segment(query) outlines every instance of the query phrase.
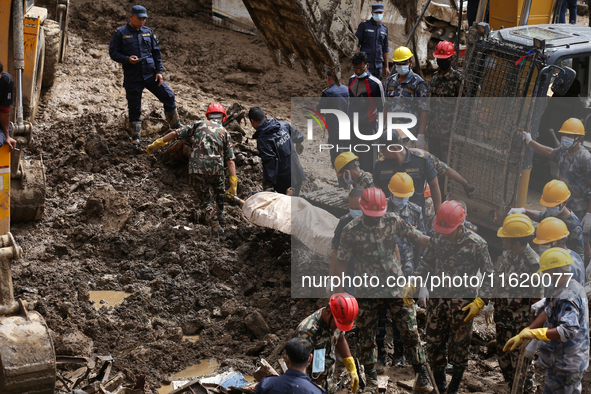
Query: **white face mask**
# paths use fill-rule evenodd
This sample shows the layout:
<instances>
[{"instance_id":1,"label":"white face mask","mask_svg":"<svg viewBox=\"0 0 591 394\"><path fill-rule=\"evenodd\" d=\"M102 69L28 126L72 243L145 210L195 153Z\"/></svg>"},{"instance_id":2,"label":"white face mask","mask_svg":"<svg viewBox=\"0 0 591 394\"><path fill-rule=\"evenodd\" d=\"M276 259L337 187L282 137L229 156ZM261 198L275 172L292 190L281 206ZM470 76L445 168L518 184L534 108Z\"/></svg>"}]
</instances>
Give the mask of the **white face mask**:
<instances>
[{"instance_id":1,"label":"white face mask","mask_svg":"<svg viewBox=\"0 0 591 394\"><path fill-rule=\"evenodd\" d=\"M380 22L383 18L383 13L373 13L372 15L374 20L377 22Z\"/></svg>"},{"instance_id":2,"label":"white face mask","mask_svg":"<svg viewBox=\"0 0 591 394\"><path fill-rule=\"evenodd\" d=\"M558 206L552 207L547 207L547 212L549 216L555 217L559 215L562 211L562 209L559 204Z\"/></svg>"}]
</instances>

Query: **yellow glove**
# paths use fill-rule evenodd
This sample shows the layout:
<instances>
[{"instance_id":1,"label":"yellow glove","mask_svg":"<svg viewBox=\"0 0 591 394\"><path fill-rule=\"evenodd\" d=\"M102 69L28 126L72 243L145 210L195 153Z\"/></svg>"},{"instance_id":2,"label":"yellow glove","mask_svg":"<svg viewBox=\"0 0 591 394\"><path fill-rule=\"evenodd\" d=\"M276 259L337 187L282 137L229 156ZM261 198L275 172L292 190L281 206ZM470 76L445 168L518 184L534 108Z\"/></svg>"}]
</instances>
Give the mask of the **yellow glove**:
<instances>
[{"instance_id":1,"label":"yellow glove","mask_svg":"<svg viewBox=\"0 0 591 394\"><path fill-rule=\"evenodd\" d=\"M464 320L466 322L467 322L473 319L478 315L480 311L484 306L484 301L480 298L476 298L475 300L462 309L462 311L470 310Z\"/></svg>"},{"instance_id":2,"label":"yellow glove","mask_svg":"<svg viewBox=\"0 0 591 394\"><path fill-rule=\"evenodd\" d=\"M413 295L415 294L416 290L415 286L411 283L408 283L406 287L404 288L402 296L403 298L404 304L409 306L414 304Z\"/></svg>"},{"instance_id":3,"label":"yellow glove","mask_svg":"<svg viewBox=\"0 0 591 394\"><path fill-rule=\"evenodd\" d=\"M229 178L229 182L230 186L227 192L229 198L230 193L231 194L236 195L237 193L237 184L238 178L235 176L230 176Z\"/></svg>"},{"instance_id":4,"label":"yellow glove","mask_svg":"<svg viewBox=\"0 0 591 394\"><path fill-rule=\"evenodd\" d=\"M504 352L510 350L512 351L523 342L524 339L535 339L547 341L551 340L546 336L548 328L547 327L541 328L531 329L528 327L526 327L516 336L510 339L505 345L503 349Z\"/></svg>"},{"instance_id":5,"label":"yellow glove","mask_svg":"<svg viewBox=\"0 0 591 394\"><path fill-rule=\"evenodd\" d=\"M353 393L356 393L358 389L359 385L359 379L355 364L353 357L347 357L343 359L343 362L348 372L351 382L351 389Z\"/></svg>"},{"instance_id":6,"label":"yellow glove","mask_svg":"<svg viewBox=\"0 0 591 394\"><path fill-rule=\"evenodd\" d=\"M167 144L167 142L164 142L162 138L159 138L147 147L146 151L149 155L150 154L154 151L153 150L158 148Z\"/></svg>"}]
</instances>

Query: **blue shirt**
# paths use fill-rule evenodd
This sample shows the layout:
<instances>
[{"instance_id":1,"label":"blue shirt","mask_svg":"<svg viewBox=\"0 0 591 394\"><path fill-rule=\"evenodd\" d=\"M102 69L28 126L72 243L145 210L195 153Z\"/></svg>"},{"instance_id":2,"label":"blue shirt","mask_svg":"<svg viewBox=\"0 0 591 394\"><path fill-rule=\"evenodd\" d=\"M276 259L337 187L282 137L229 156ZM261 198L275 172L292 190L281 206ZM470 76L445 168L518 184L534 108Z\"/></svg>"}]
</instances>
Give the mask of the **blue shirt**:
<instances>
[{"instance_id":1,"label":"blue shirt","mask_svg":"<svg viewBox=\"0 0 591 394\"><path fill-rule=\"evenodd\" d=\"M342 84L338 86L334 83L326 89L322 91L321 97L317 106L316 109L319 113L323 109L334 109L339 110L345 113L348 113L348 99L349 95L348 86ZM336 115L332 114L324 114L320 113L324 116L328 130L328 140L330 144L334 144L338 143L339 123Z\"/></svg>"},{"instance_id":2,"label":"blue shirt","mask_svg":"<svg viewBox=\"0 0 591 394\"><path fill-rule=\"evenodd\" d=\"M382 68L384 60L383 55L385 53L389 53L388 28L382 23L378 24L372 18L360 23L355 34L358 40L358 47L360 47L360 51L365 52L368 57L369 68Z\"/></svg>"},{"instance_id":3,"label":"blue shirt","mask_svg":"<svg viewBox=\"0 0 591 394\"><path fill-rule=\"evenodd\" d=\"M437 173L431 161L425 156L417 152L413 151L407 149L407 154L402 165L398 165L397 161L393 159L387 159L382 157L376 161L374 169L373 176L375 186L381 188L388 198L391 194L388 188L388 184L395 173L399 172L406 172L413 180L415 192L409 199L409 200L425 210L425 201L424 194L425 182L431 182L437 177Z\"/></svg>"},{"instance_id":4,"label":"blue shirt","mask_svg":"<svg viewBox=\"0 0 591 394\"><path fill-rule=\"evenodd\" d=\"M284 375L280 376L268 376L262 379L260 383L257 385L255 393L258 394L326 394L326 391L318 386L311 382L310 377L305 373L292 369L288 369Z\"/></svg>"},{"instance_id":5,"label":"blue shirt","mask_svg":"<svg viewBox=\"0 0 591 394\"><path fill-rule=\"evenodd\" d=\"M115 61L123 65L124 75L124 87L131 82L142 82L149 79L155 80L155 74L161 74L163 67L160 50L158 46L159 42L151 29L144 26L137 30L128 23L116 29L112 37L109 48L109 55ZM128 58L134 55L140 58L146 58L135 64L131 64Z\"/></svg>"}]
</instances>

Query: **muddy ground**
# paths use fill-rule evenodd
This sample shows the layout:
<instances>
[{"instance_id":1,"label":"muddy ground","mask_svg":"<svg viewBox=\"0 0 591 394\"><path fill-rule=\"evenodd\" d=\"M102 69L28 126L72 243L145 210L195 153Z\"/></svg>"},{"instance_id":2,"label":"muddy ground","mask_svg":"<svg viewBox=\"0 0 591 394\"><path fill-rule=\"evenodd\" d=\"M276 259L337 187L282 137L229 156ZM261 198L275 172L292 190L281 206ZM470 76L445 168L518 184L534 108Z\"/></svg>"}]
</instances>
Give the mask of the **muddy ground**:
<instances>
[{"instance_id":1,"label":"muddy ground","mask_svg":"<svg viewBox=\"0 0 591 394\"><path fill-rule=\"evenodd\" d=\"M108 57L108 43L115 28L125 23L131 3L120 0L72 1L70 44L66 62L59 67L55 86L43 92L43 103L35 123L36 142L27 150L32 155L42 154L45 161L48 190L45 214L41 222L13 225L12 230L25 255L13 265L15 292L46 318L58 354L81 355L113 355L115 372L123 371L129 384L141 374L146 374L148 392L153 392L172 375L204 359L214 358L224 367L232 367L251 376L260 357L267 357L285 340L300 321L317 308L317 301L290 298L290 236L246 223L236 205L226 208L228 220L223 237L211 237L208 227L200 223L184 164L164 164L161 151L150 156L133 148L123 127L127 111L121 67ZM148 3L148 26L154 29L160 40L165 69L164 78L176 94L180 117L186 123L203 117L207 105L216 101L228 107L234 103L262 106L271 117L290 118L290 98L318 96L324 86L317 76L274 66L261 37L240 34L212 26L191 15L191 2L157 0ZM496 361L486 346L493 333L479 321L480 332L473 343L472 361L463 391L506 392ZM246 160L238 166L239 194L242 199L261 187L261 168L243 146ZM114 290L132 293L121 305L97 311L88 300L90 290ZM145 91L143 103L143 117L163 118L161 104ZM401 391L393 382L412 379L410 367L388 370L391 377L390 392ZM313 175L304 188L313 188L332 181L327 174ZM201 336L195 343L180 340L183 334ZM305 167L315 162L310 151L303 155ZM249 330L247 322L262 320L267 322Z\"/></svg>"}]
</instances>

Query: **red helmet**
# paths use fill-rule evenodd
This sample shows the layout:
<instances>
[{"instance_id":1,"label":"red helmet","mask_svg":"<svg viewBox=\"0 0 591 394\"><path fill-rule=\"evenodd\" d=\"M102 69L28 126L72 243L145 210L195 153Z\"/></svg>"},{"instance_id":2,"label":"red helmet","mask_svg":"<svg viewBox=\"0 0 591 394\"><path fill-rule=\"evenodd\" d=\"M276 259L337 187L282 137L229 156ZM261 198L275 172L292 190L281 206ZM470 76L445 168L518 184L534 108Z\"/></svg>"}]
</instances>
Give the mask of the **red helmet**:
<instances>
[{"instance_id":1,"label":"red helmet","mask_svg":"<svg viewBox=\"0 0 591 394\"><path fill-rule=\"evenodd\" d=\"M209 119L208 115L212 113L221 113L225 116L222 122L225 122L227 118L226 112L224 108L221 104L215 103L210 105L209 105L206 112L206 117Z\"/></svg>"},{"instance_id":2,"label":"red helmet","mask_svg":"<svg viewBox=\"0 0 591 394\"><path fill-rule=\"evenodd\" d=\"M340 331L348 331L352 329L354 321L358 314L358 304L354 296L344 293L339 293L331 296L329 303L331 311L337 327Z\"/></svg>"},{"instance_id":3,"label":"red helmet","mask_svg":"<svg viewBox=\"0 0 591 394\"><path fill-rule=\"evenodd\" d=\"M440 41L437 45L435 50L434 52L434 56L435 58L446 59L454 55L455 53L455 48L454 46L451 42L447 41Z\"/></svg>"},{"instance_id":4,"label":"red helmet","mask_svg":"<svg viewBox=\"0 0 591 394\"><path fill-rule=\"evenodd\" d=\"M360 199L360 203L361 209L364 214L368 216L375 217L381 217L386 213L387 209L387 201L386 197L384 193L380 188L372 187L365 190L362 195Z\"/></svg>"},{"instance_id":5,"label":"red helmet","mask_svg":"<svg viewBox=\"0 0 591 394\"><path fill-rule=\"evenodd\" d=\"M434 228L438 233L447 234L451 233L460 225L464 222L466 215L465 211L461 204L453 199L442 203L437 213L434 223Z\"/></svg>"}]
</instances>

